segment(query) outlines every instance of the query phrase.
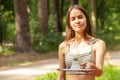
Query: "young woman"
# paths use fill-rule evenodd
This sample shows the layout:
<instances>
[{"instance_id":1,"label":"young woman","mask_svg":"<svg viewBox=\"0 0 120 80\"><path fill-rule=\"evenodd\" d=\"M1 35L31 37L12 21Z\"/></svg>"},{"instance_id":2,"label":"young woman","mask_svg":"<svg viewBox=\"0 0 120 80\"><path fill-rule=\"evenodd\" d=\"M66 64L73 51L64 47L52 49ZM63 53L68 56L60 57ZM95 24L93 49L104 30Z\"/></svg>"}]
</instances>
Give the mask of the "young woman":
<instances>
[{"instance_id":1,"label":"young woman","mask_svg":"<svg viewBox=\"0 0 120 80\"><path fill-rule=\"evenodd\" d=\"M57 80L90 80L95 80L95 76L100 76L102 73L103 64L104 60L104 56L106 48L105 42L103 40L99 39L96 38L92 36L92 34L90 22L89 18L84 9L78 5L73 5L72 7L71 5L67 13L66 20L66 38L59 46L59 68L62 69L70 69L73 61L76 59L79 64L80 69L81 68L84 68L89 67L89 69L92 69L92 74L89 74L89 75L86 73L83 74L75 72L72 72L72 74L68 73L64 71L59 71L58 79ZM67 77L66 79L66 75L67 73Z\"/></svg>"}]
</instances>

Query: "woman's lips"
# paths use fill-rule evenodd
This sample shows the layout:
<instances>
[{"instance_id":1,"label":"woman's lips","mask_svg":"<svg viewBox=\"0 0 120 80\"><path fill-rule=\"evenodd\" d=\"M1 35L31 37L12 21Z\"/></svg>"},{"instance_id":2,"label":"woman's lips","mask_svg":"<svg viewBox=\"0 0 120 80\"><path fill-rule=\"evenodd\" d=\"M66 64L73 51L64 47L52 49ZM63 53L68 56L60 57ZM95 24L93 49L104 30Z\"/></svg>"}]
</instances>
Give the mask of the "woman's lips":
<instances>
[{"instance_id":1,"label":"woman's lips","mask_svg":"<svg viewBox=\"0 0 120 80\"><path fill-rule=\"evenodd\" d=\"M75 27L81 28L83 26L81 25L75 25Z\"/></svg>"}]
</instances>

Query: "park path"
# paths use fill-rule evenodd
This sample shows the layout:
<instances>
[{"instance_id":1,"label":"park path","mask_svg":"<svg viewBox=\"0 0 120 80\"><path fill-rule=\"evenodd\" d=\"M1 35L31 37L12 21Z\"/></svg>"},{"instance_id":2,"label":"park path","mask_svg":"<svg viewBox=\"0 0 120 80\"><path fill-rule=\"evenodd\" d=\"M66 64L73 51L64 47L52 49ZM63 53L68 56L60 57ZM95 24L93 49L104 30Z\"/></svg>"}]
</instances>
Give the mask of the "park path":
<instances>
[{"instance_id":1,"label":"park path","mask_svg":"<svg viewBox=\"0 0 120 80\"><path fill-rule=\"evenodd\" d=\"M39 61L36 62L32 65L22 67L18 67L10 69L4 70L0 70L0 80L35 80L35 77L38 76L43 75L50 72L54 72L58 71L56 70L58 67L58 59L54 58L56 59L51 59L47 60ZM109 60L104 62L107 63L107 62L111 65L120 65L120 51L117 52L109 52L110 54L110 59L107 59Z\"/></svg>"},{"instance_id":2,"label":"park path","mask_svg":"<svg viewBox=\"0 0 120 80\"><path fill-rule=\"evenodd\" d=\"M33 79L37 76L43 75L50 72L54 72L57 71L58 65L58 59L48 59L50 60L46 60L38 61L36 62L32 65L21 67L16 67L11 69L5 70L0 70L0 80L35 80Z\"/></svg>"}]
</instances>

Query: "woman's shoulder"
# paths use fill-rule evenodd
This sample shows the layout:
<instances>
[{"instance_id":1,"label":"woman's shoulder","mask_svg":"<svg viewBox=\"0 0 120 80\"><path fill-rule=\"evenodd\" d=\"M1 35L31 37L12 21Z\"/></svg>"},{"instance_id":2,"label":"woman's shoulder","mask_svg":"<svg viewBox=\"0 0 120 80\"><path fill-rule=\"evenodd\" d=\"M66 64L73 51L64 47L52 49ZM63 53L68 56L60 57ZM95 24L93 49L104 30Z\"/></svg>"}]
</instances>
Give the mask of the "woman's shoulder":
<instances>
[{"instance_id":1,"label":"woman's shoulder","mask_svg":"<svg viewBox=\"0 0 120 80\"><path fill-rule=\"evenodd\" d=\"M59 51L60 55L64 55L66 51L66 41L64 41L60 43L59 46Z\"/></svg>"},{"instance_id":2,"label":"woman's shoulder","mask_svg":"<svg viewBox=\"0 0 120 80\"><path fill-rule=\"evenodd\" d=\"M66 47L66 41L64 41L60 43L59 46L60 50L62 47L62 49Z\"/></svg>"},{"instance_id":3,"label":"woman's shoulder","mask_svg":"<svg viewBox=\"0 0 120 80\"><path fill-rule=\"evenodd\" d=\"M96 44L105 44L105 41L99 38L96 38Z\"/></svg>"},{"instance_id":4,"label":"woman's shoulder","mask_svg":"<svg viewBox=\"0 0 120 80\"><path fill-rule=\"evenodd\" d=\"M93 42L95 46L102 46L100 47L105 46L106 46L106 45L105 41L99 38L93 38Z\"/></svg>"},{"instance_id":5,"label":"woman's shoulder","mask_svg":"<svg viewBox=\"0 0 120 80\"><path fill-rule=\"evenodd\" d=\"M92 44L105 44L105 41L99 38L94 37L90 37L89 39Z\"/></svg>"},{"instance_id":6,"label":"woman's shoulder","mask_svg":"<svg viewBox=\"0 0 120 80\"><path fill-rule=\"evenodd\" d=\"M70 43L71 44L73 40L74 39L71 39L67 41L66 40L64 41L59 44L59 47L68 47Z\"/></svg>"}]
</instances>

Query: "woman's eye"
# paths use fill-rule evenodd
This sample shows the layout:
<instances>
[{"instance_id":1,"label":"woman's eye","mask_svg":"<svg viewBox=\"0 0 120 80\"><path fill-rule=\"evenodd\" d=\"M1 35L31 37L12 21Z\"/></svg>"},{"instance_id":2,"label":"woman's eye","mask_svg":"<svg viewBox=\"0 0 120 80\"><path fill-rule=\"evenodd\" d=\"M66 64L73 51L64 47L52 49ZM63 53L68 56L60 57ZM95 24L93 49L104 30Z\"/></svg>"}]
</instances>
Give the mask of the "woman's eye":
<instances>
[{"instance_id":1,"label":"woman's eye","mask_svg":"<svg viewBox=\"0 0 120 80\"><path fill-rule=\"evenodd\" d=\"M77 17L79 18L77 19L82 19L84 17L81 15Z\"/></svg>"},{"instance_id":2,"label":"woman's eye","mask_svg":"<svg viewBox=\"0 0 120 80\"><path fill-rule=\"evenodd\" d=\"M74 21L76 19L73 17L69 20Z\"/></svg>"}]
</instances>

